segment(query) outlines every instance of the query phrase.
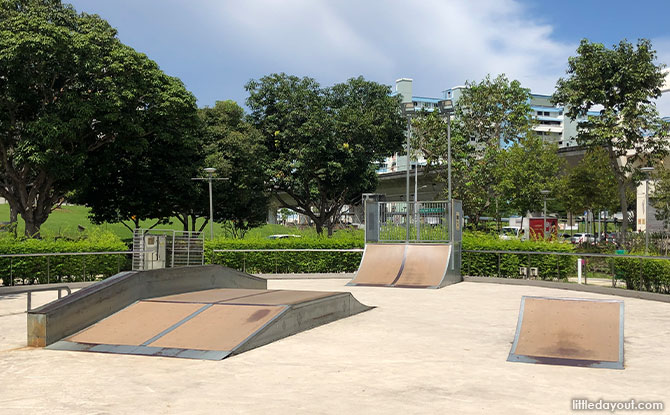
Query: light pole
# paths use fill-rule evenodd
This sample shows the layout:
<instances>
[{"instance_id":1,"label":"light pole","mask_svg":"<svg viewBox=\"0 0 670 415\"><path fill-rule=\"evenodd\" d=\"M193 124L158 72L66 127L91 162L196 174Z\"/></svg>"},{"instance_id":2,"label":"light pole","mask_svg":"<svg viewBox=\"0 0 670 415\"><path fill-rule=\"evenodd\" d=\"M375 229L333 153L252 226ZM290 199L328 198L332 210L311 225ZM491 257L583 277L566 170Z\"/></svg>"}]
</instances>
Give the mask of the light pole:
<instances>
[{"instance_id":1,"label":"light pole","mask_svg":"<svg viewBox=\"0 0 670 415\"><path fill-rule=\"evenodd\" d=\"M647 166L649 167L643 167L639 169L646 174L645 189L645 202L643 212L644 210L645 222L645 255L649 254L648 253L649 238L648 219L648 214L649 186L648 186L650 178L650 174L654 171L654 167Z\"/></svg>"},{"instance_id":2,"label":"light pole","mask_svg":"<svg viewBox=\"0 0 670 415\"><path fill-rule=\"evenodd\" d=\"M543 240L546 240L546 209L547 195L551 192L548 190L542 190L539 192L543 195L544 201L543 220Z\"/></svg>"},{"instance_id":3,"label":"light pole","mask_svg":"<svg viewBox=\"0 0 670 415\"><path fill-rule=\"evenodd\" d=\"M213 208L213 203L212 180L228 180L228 178L214 178L213 175L216 171L216 168L208 167L210 168L204 168L204 170L209 176L205 178L192 178L192 180L204 180L208 181L209 187L209 198L210 220L210 239L213 239L213 225L214 221Z\"/></svg>"},{"instance_id":4,"label":"light pole","mask_svg":"<svg viewBox=\"0 0 670 415\"><path fill-rule=\"evenodd\" d=\"M452 167L451 144L451 116L454 111L452 99L447 99L438 101L438 108L441 114L447 114L447 144L448 184L448 200L451 223L449 229L449 240L452 245L454 241L453 236L453 228L454 224L453 215L454 217L452 198Z\"/></svg>"},{"instance_id":5,"label":"light pole","mask_svg":"<svg viewBox=\"0 0 670 415\"><path fill-rule=\"evenodd\" d=\"M410 217L410 202L409 198L410 192L410 154L411 118L415 114L413 102L405 102L402 108L403 116L407 119L406 150L406 198L406 242L409 243L410 231L409 221Z\"/></svg>"}]
</instances>

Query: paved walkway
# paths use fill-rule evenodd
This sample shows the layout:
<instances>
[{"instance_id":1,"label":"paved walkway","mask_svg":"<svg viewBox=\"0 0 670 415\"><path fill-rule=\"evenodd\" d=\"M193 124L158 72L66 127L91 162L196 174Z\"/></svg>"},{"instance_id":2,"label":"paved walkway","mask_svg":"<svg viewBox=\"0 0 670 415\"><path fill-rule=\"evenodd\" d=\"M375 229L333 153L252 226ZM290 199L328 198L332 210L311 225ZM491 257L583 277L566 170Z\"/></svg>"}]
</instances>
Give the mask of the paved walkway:
<instances>
[{"instance_id":1,"label":"paved walkway","mask_svg":"<svg viewBox=\"0 0 670 415\"><path fill-rule=\"evenodd\" d=\"M362 302L378 308L331 323L219 362L168 358L114 355L25 348L25 295L0 296L0 414L190 414L248 413L363 414L571 414L571 398L662 401L669 405L670 375L670 304L625 298L625 370L594 369L505 362L515 333L521 295L599 298L608 296L535 287L477 283L462 283L439 290L420 290L393 288L347 287L344 279L310 280L269 280L269 288L350 291ZM55 298L55 293L36 293L34 305Z\"/></svg>"}]
</instances>

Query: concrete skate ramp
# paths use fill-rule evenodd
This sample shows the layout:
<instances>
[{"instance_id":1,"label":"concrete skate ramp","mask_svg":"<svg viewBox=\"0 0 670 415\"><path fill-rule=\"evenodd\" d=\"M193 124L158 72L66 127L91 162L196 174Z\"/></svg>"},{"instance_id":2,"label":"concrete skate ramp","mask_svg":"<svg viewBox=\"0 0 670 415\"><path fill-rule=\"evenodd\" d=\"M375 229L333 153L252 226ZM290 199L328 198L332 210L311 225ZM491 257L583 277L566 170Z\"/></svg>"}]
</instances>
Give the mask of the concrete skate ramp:
<instances>
[{"instance_id":1,"label":"concrete skate ramp","mask_svg":"<svg viewBox=\"0 0 670 415\"><path fill-rule=\"evenodd\" d=\"M451 245L408 245L405 262L401 273L394 286L398 287L433 288L439 288L447 272Z\"/></svg>"},{"instance_id":2,"label":"concrete skate ramp","mask_svg":"<svg viewBox=\"0 0 670 415\"><path fill-rule=\"evenodd\" d=\"M361 304L348 292L326 292L238 289L213 289L148 299L139 301L79 332L47 347L56 350L69 350L124 354L150 355L215 360L219 360L317 326L370 309Z\"/></svg>"},{"instance_id":3,"label":"concrete skate ramp","mask_svg":"<svg viewBox=\"0 0 670 415\"><path fill-rule=\"evenodd\" d=\"M623 336L624 304L622 300L608 300L528 297L524 296L522 300L515 338L507 361L619 369L624 369Z\"/></svg>"},{"instance_id":4,"label":"concrete skate ramp","mask_svg":"<svg viewBox=\"0 0 670 415\"><path fill-rule=\"evenodd\" d=\"M451 251L451 245L445 244L367 244L359 269L355 277L348 285L371 286L390 286L412 288L439 288L448 284L461 281L460 273L456 272L450 273L448 267Z\"/></svg>"},{"instance_id":5,"label":"concrete skate ramp","mask_svg":"<svg viewBox=\"0 0 670 415\"><path fill-rule=\"evenodd\" d=\"M137 301L149 298L217 288L266 289L268 284L265 279L217 265L174 268L135 272L123 272L89 286L63 298L28 312L27 320L28 346L44 347L75 333L111 315Z\"/></svg>"},{"instance_id":6,"label":"concrete skate ramp","mask_svg":"<svg viewBox=\"0 0 670 415\"><path fill-rule=\"evenodd\" d=\"M397 279L402 269L405 257L406 244L367 244L358 270L354 279L347 285L391 286Z\"/></svg>"}]
</instances>

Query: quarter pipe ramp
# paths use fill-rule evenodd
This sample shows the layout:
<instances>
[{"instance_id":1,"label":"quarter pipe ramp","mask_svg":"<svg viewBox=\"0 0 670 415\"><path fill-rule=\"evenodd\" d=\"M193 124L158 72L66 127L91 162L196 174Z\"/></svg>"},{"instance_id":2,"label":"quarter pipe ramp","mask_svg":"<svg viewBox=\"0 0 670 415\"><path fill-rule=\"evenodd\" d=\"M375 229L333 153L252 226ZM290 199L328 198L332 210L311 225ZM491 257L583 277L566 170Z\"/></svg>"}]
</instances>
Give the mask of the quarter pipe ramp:
<instances>
[{"instance_id":1,"label":"quarter pipe ramp","mask_svg":"<svg viewBox=\"0 0 670 415\"><path fill-rule=\"evenodd\" d=\"M449 244L367 244L357 274L348 285L420 288L438 288L461 281L460 273L456 270L451 270L449 266L453 247Z\"/></svg>"}]
</instances>

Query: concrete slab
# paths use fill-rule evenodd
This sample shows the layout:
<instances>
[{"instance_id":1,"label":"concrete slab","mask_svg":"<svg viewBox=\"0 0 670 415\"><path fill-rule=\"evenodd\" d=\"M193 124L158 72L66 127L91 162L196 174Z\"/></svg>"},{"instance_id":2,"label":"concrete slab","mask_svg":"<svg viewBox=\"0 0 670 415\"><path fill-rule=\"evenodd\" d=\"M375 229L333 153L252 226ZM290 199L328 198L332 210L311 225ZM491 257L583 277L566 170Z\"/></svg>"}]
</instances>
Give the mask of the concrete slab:
<instances>
[{"instance_id":1,"label":"concrete slab","mask_svg":"<svg viewBox=\"0 0 670 415\"><path fill-rule=\"evenodd\" d=\"M356 413L375 414L570 414L572 398L623 400L666 401L670 387L670 360L667 356L667 346L670 342L670 304L626 297L626 370L618 371L561 366L517 364L506 361L517 322L520 300L523 295L558 297L570 295L564 290L536 287L465 282L438 290L390 289L345 286L346 280L269 280L269 288L327 291L351 291L360 302L378 306L371 311L291 336L220 362L196 360L57 351L25 347L25 298L0 299L0 406L3 415L47 413L51 415L104 413L181 414L229 413L234 414ZM620 298L592 293L579 293L579 298ZM40 293L35 301L45 301L56 293Z\"/></svg>"}]
</instances>

